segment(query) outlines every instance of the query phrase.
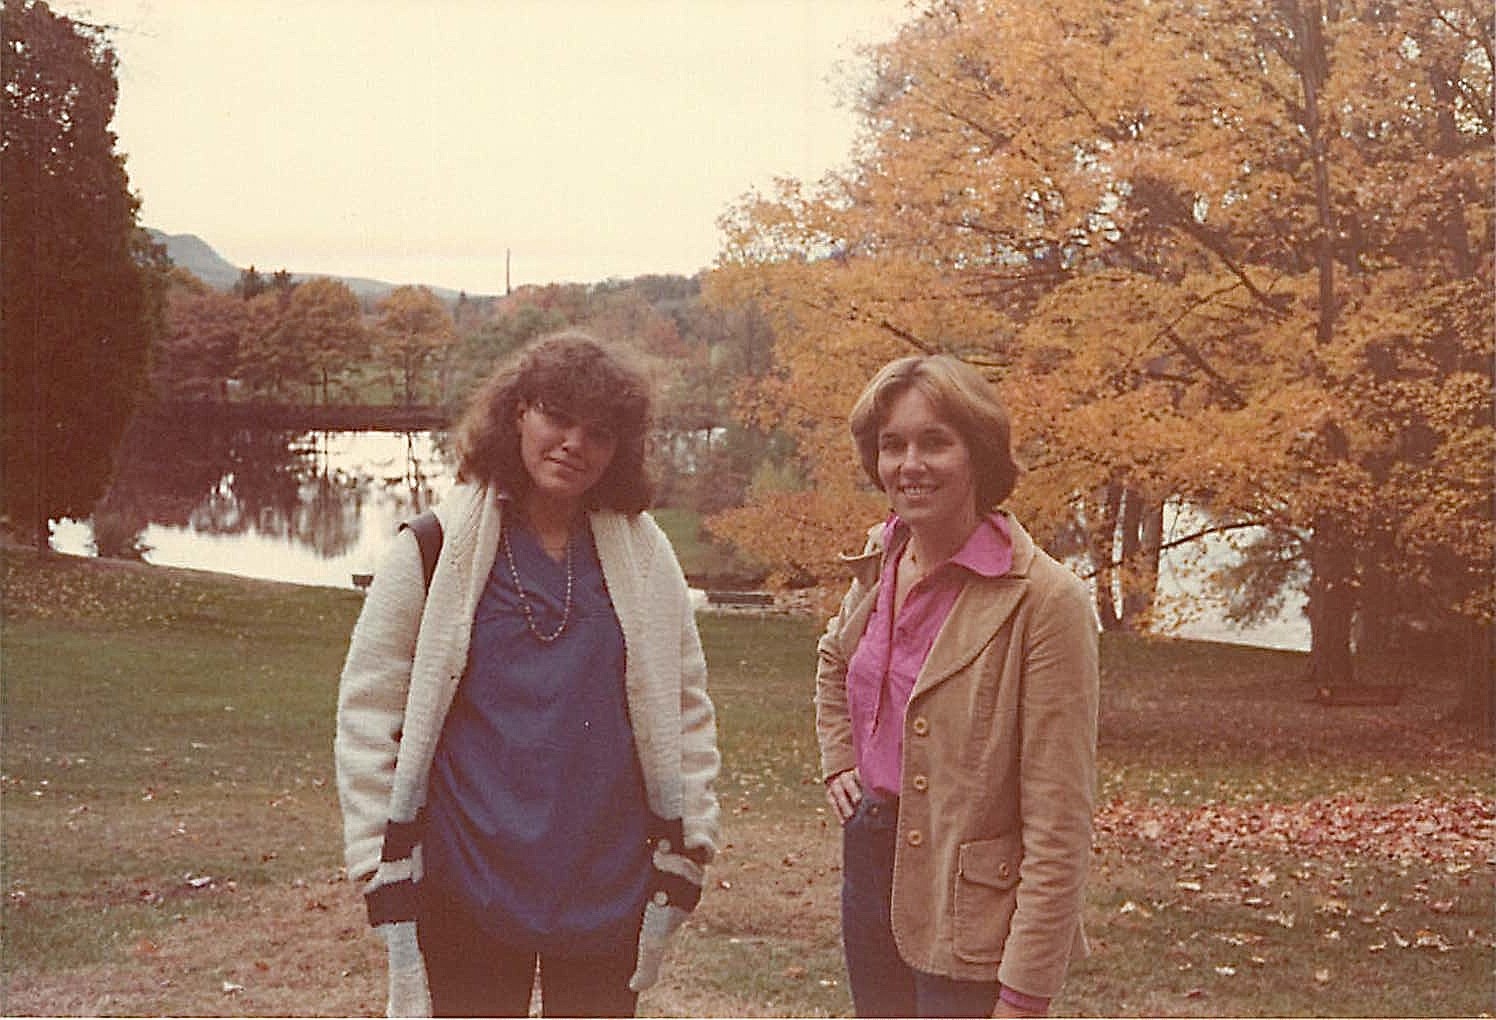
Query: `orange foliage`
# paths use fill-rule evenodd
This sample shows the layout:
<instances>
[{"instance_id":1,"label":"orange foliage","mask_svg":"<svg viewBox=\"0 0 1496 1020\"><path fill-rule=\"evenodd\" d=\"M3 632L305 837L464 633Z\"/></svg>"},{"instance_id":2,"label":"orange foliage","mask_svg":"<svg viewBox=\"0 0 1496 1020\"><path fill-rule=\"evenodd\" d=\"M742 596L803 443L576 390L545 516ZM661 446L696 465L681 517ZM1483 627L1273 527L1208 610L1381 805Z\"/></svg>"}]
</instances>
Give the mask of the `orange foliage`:
<instances>
[{"instance_id":1,"label":"orange foliage","mask_svg":"<svg viewBox=\"0 0 1496 1020\"><path fill-rule=\"evenodd\" d=\"M928 0L893 40L866 52L865 130L851 169L812 185L790 180L745 198L721 220L726 244L705 286L709 302L760 307L776 331L776 373L742 395L744 417L783 428L797 440L814 490L794 498L773 493L721 524L760 560L807 569L856 544L870 519L844 420L854 398L879 363L912 351L953 351L987 368L1009 400L1028 473L1012 504L1043 535L1080 522L1099 488L1119 483L1153 501L1186 501L1221 522L1257 522L1302 545L1333 520L1360 580L1388 571L1413 581L1412 596L1484 621L1492 617L1492 466L1496 459L1490 407L1493 195L1491 22L1471 4L1269 3L1264 0L1177 0L1141 5L1121 0ZM800 518L783 528L791 501Z\"/></svg>"}]
</instances>

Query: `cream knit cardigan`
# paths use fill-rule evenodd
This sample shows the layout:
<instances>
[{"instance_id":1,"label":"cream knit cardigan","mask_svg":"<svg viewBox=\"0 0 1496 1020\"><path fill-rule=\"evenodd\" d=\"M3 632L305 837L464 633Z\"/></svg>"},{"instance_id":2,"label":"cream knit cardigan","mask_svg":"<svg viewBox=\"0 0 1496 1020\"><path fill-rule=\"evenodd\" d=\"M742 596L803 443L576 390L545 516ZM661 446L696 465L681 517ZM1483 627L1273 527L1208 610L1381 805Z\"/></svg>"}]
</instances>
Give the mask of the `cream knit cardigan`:
<instances>
[{"instance_id":1,"label":"cream knit cardigan","mask_svg":"<svg viewBox=\"0 0 1496 1020\"><path fill-rule=\"evenodd\" d=\"M444 542L424 603L421 557L413 535L397 538L376 572L351 639L340 685L335 753L348 875L368 889L421 876L420 851L401 861L379 861L386 823L413 821L425 801L430 768L444 720L465 668L473 618L496 555L502 523L502 503L489 487L461 483L436 510L444 529ZM682 819L685 847L716 853L720 810L712 787L719 768L713 707L706 691L706 666L683 574L666 537L650 515L598 511L589 515L603 574L625 638L627 704L650 810L663 819ZM412 922L381 925L390 951L390 1015L430 1015L430 999Z\"/></svg>"}]
</instances>

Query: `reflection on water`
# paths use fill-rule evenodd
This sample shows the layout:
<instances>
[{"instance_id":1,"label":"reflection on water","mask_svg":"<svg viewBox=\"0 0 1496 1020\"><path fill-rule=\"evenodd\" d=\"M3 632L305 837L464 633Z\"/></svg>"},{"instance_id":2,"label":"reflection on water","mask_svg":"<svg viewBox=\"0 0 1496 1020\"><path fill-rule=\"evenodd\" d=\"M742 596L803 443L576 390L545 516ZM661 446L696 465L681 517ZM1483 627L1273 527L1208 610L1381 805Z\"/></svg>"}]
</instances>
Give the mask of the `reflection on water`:
<instances>
[{"instance_id":1,"label":"reflection on water","mask_svg":"<svg viewBox=\"0 0 1496 1020\"><path fill-rule=\"evenodd\" d=\"M148 563L213 570L253 577L351 588L353 574L371 572L400 521L435 503L451 484L453 473L441 432L282 432L230 428L208 422L168 422L148 420L133 427L121 451L117 480L89 523L61 522L54 527L53 546L63 552L139 557Z\"/></svg>"},{"instance_id":2,"label":"reflection on water","mask_svg":"<svg viewBox=\"0 0 1496 1020\"><path fill-rule=\"evenodd\" d=\"M442 432L281 432L224 427L221 423L147 420L133 426L121 450L118 479L90 522L61 521L54 524L53 547L65 553L135 556L154 564L194 568L298 583L352 588L352 575L372 572L400 522L439 500L453 483L455 467ZM1190 637L1304 650L1309 646L1301 599L1292 599L1274 619L1244 629L1225 622L1222 611L1203 597L1202 573L1235 557L1225 539L1213 539L1192 551L1168 551L1161 562L1159 595L1173 633ZM1187 514L1171 514L1169 528L1191 529Z\"/></svg>"}]
</instances>

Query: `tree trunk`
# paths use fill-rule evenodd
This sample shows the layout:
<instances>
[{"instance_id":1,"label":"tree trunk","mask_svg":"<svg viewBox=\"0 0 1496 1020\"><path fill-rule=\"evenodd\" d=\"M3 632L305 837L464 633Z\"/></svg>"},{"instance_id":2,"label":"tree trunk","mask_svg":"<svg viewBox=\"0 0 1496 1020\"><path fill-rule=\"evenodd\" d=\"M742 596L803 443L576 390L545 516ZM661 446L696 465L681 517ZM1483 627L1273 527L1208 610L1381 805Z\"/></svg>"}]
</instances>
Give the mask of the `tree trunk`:
<instances>
[{"instance_id":1,"label":"tree trunk","mask_svg":"<svg viewBox=\"0 0 1496 1020\"><path fill-rule=\"evenodd\" d=\"M50 551L50 537L49 518L41 509L39 505L35 505L35 509L26 516L30 519L30 542L38 551L44 553Z\"/></svg>"},{"instance_id":2,"label":"tree trunk","mask_svg":"<svg viewBox=\"0 0 1496 1020\"><path fill-rule=\"evenodd\" d=\"M1296 69L1303 92L1303 120L1316 203L1316 255L1318 286L1316 346L1323 349L1333 339L1336 316L1334 284L1335 217L1329 177L1329 154L1319 106L1330 71L1325 16L1318 0L1309 0L1293 8L1294 33L1299 37ZM1340 686L1354 682L1351 641L1357 598L1355 583L1355 553L1351 541L1332 511L1316 516L1309 551L1311 571L1308 612L1311 627L1310 678L1317 688ZM1343 434L1333 422L1326 430L1325 456L1330 463L1344 458L1348 452ZM1332 2L1330 16L1337 13Z\"/></svg>"},{"instance_id":3,"label":"tree trunk","mask_svg":"<svg viewBox=\"0 0 1496 1020\"><path fill-rule=\"evenodd\" d=\"M1383 564L1393 562L1396 555L1391 536L1379 533L1377 540L1370 543L1370 554L1363 559L1359 573L1360 582L1353 631L1353 642L1356 654L1362 657L1387 655L1399 651L1404 629L1400 623L1400 608L1397 602L1399 579L1387 570Z\"/></svg>"},{"instance_id":4,"label":"tree trunk","mask_svg":"<svg viewBox=\"0 0 1496 1020\"><path fill-rule=\"evenodd\" d=\"M1140 578L1138 587L1139 593L1146 593L1146 604L1143 609L1150 617L1156 602L1163 535L1164 505L1160 502L1148 504L1142 520Z\"/></svg>"},{"instance_id":5,"label":"tree trunk","mask_svg":"<svg viewBox=\"0 0 1496 1020\"><path fill-rule=\"evenodd\" d=\"M1309 656L1309 676L1316 688L1333 688L1351 684L1355 680L1351 647L1351 637L1357 599L1353 553L1348 535L1332 515L1324 514L1318 519L1309 543L1309 556L1312 573L1307 610L1311 633L1311 646Z\"/></svg>"},{"instance_id":6,"label":"tree trunk","mask_svg":"<svg viewBox=\"0 0 1496 1020\"><path fill-rule=\"evenodd\" d=\"M1307 137L1316 202L1316 253L1318 284L1318 315L1316 338L1320 346L1332 339L1335 319L1334 270L1335 215L1330 188L1327 147L1319 109L1322 91L1330 70L1323 18L1319 3L1310 1L1299 11L1300 23L1295 26L1303 35L1297 68L1304 95L1303 124Z\"/></svg>"},{"instance_id":7,"label":"tree trunk","mask_svg":"<svg viewBox=\"0 0 1496 1020\"><path fill-rule=\"evenodd\" d=\"M1471 728L1488 741L1496 736L1496 629L1489 622L1468 621L1461 636L1461 653L1458 666L1461 678L1459 699L1452 715L1452 721Z\"/></svg>"},{"instance_id":8,"label":"tree trunk","mask_svg":"<svg viewBox=\"0 0 1496 1020\"><path fill-rule=\"evenodd\" d=\"M1138 490L1129 488L1125 494L1125 508L1123 517L1122 628L1130 632L1146 630L1155 603L1162 534L1162 505L1150 503Z\"/></svg>"},{"instance_id":9,"label":"tree trunk","mask_svg":"<svg viewBox=\"0 0 1496 1020\"><path fill-rule=\"evenodd\" d=\"M1441 63L1436 63L1429 70L1429 81L1438 108L1439 154L1450 158L1458 154L1462 141L1455 114L1457 104L1454 85L1459 73L1448 69ZM1446 203L1444 228L1456 275L1464 279L1474 274L1476 267L1476 261L1470 249L1465 208L1461 202Z\"/></svg>"},{"instance_id":10,"label":"tree trunk","mask_svg":"<svg viewBox=\"0 0 1496 1020\"><path fill-rule=\"evenodd\" d=\"M1099 619L1104 630L1113 631L1120 628L1121 622L1117 612L1115 596L1113 563L1117 526L1123 491L1121 485L1114 482L1107 485L1101 492L1101 512L1099 521L1088 530L1091 555L1096 568L1095 583L1095 600Z\"/></svg>"},{"instance_id":11,"label":"tree trunk","mask_svg":"<svg viewBox=\"0 0 1496 1020\"><path fill-rule=\"evenodd\" d=\"M1143 502L1137 493L1137 489L1129 489L1122 496L1122 631L1137 631L1137 612L1151 600L1145 596L1138 599L1137 582L1138 561L1143 547L1143 536L1140 529L1143 524Z\"/></svg>"},{"instance_id":12,"label":"tree trunk","mask_svg":"<svg viewBox=\"0 0 1496 1020\"><path fill-rule=\"evenodd\" d=\"M411 352L413 339L408 337L406 351L402 363L402 377L404 406L408 408L414 404L413 398L414 381L418 368L417 360Z\"/></svg>"},{"instance_id":13,"label":"tree trunk","mask_svg":"<svg viewBox=\"0 0 1496 1020\"><path fill-rule=\"evenodd\" d=\"M1137 631L1137 615L1139 604L1136 577L1141 544L1140 533L1143 505L1136 491L1128 487L1124 494L1121 524L1121 549L1122 629L1129 632Z\"/></svg>"}]
</instances>

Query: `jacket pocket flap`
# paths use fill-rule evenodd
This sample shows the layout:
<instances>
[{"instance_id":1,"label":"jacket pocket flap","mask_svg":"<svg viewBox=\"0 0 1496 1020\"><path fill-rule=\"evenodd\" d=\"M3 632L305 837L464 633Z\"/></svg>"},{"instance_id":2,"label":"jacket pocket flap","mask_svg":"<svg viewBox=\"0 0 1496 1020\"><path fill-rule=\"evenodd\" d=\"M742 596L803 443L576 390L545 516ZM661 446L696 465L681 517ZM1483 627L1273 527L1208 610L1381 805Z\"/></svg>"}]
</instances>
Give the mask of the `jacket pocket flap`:
<instances>
[{"instance_id":1,"label":"jacket pocket flap","mask_svg":"<svg viewBox=\"0 0 1496 1020\"><path fill-rule=\"evenodd\" d=\"M1012 887L1018 881L1021 856L1021 841L1016 833L991 839L970 842L960 845L958 852L958 873L964 880L974 883L1004 889Z\"/></svg>"}]
</instances>

